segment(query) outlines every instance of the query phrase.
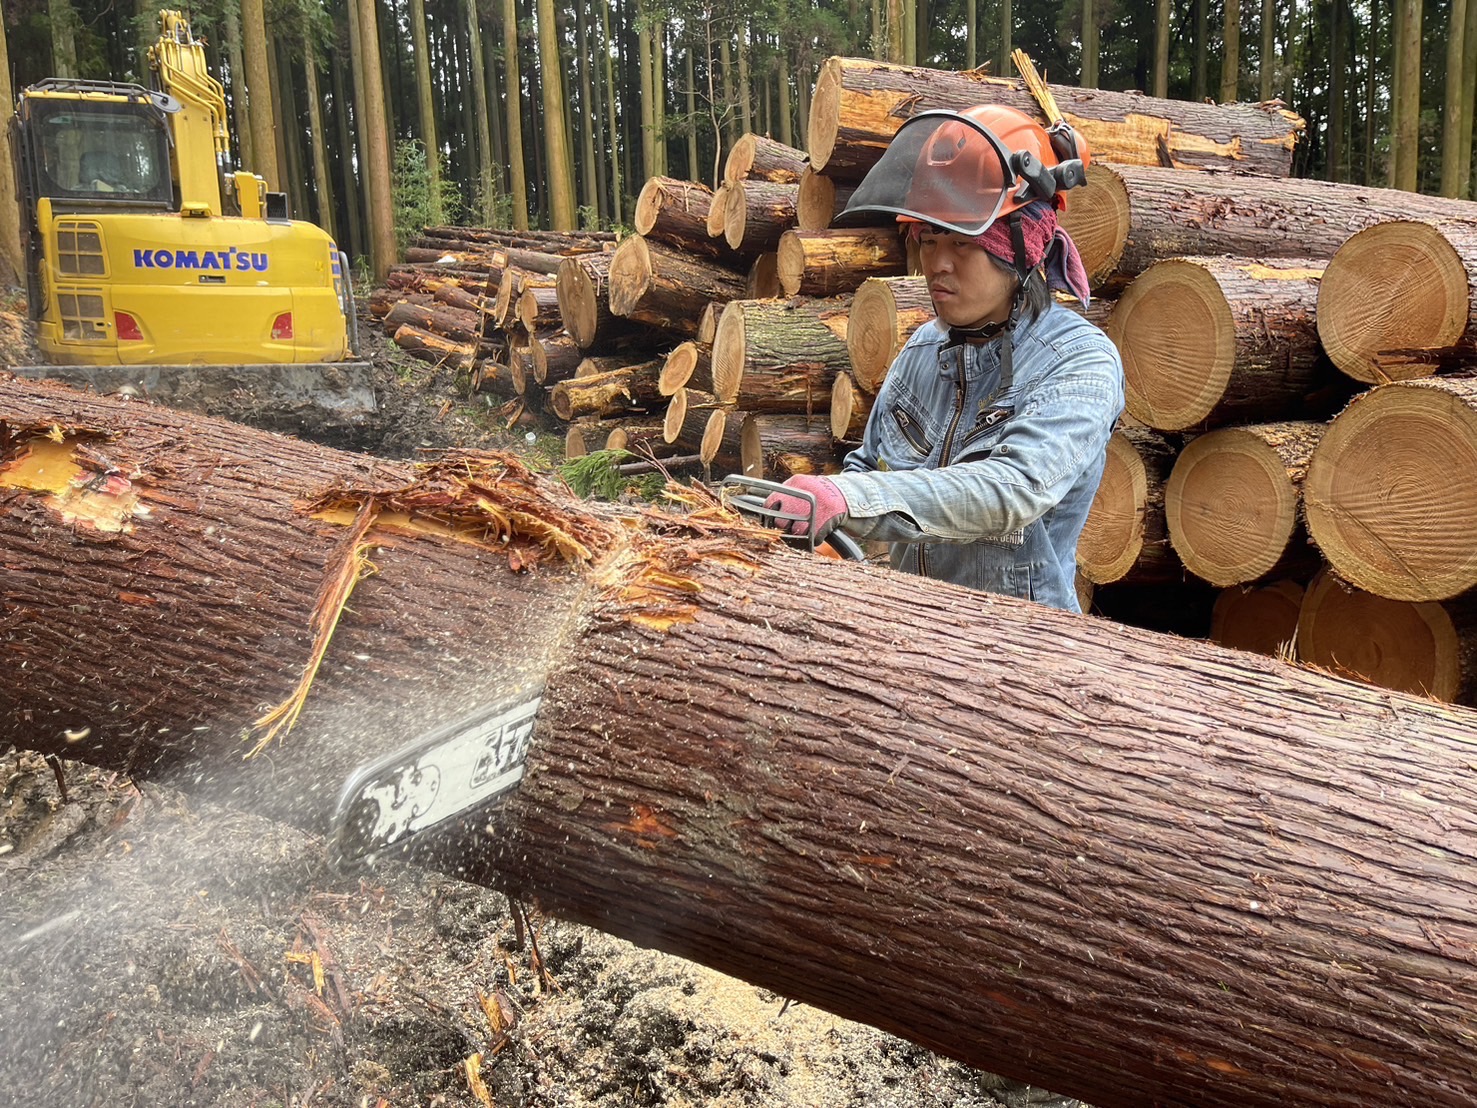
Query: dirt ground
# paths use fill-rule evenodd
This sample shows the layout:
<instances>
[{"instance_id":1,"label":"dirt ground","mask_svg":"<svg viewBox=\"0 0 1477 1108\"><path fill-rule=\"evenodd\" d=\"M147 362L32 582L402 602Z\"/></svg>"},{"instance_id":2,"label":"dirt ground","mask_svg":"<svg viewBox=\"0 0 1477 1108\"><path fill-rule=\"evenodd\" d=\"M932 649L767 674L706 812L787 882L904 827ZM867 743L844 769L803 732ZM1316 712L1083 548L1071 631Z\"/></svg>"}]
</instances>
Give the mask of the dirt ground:
<instances>
[{"instance_id":1,"label":"dirt ground","mask_svg":"<svg viewBox=\"0 0 1477 1108\"><path fill-rule=\"evenodd\" d=\"M34 753L0 750L0 1102L22 1105L320 1106L485 1105L560 1108L638 1106L960 1108L1072 1103L959 1066L892 1036L593 930L535 916L522 942L507 901L497 893L393 862L350 876L330 871L322 841L275 823L72 763L62 765L67 801L52 767ZM556 459L560 441L551 431L508 420L454 377L371 339L382 413L371 424L322 436L337 445L401 458L451 446L518 447ZM0 305L0 367L35 361L13 302Z\"/></svg>"}]
</instances>

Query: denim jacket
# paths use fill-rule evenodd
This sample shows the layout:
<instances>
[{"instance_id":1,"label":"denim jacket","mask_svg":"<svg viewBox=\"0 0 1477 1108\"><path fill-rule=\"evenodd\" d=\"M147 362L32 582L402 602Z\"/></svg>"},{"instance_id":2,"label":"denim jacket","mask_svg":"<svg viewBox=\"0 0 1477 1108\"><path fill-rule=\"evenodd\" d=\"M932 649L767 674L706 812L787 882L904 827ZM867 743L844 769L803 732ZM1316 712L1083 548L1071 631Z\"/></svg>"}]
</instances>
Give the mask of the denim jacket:
<instances>
[{"instance_id":1,"label":"denim jacket","mask_svg":"<svg viewBox=\"0 0 1477 1108\"><path fill-rule=\"evenodd\" d=\"M1002 379L999 338L983 344L948 346L948 329L937 320L919 329L897 356L874 403L861 446L846 457L842 473L831 478L846 499L846 531L859 538L892 542L892 567L992 592L1015 595L1071 611L1080 611L1075 588L1076 546L1102 475L1108 440L1124 402L1123 371L1118 351L1102 330L1055 302L1039 316L1016 326L1011 379Z\"/></svg>"}]
</instances>

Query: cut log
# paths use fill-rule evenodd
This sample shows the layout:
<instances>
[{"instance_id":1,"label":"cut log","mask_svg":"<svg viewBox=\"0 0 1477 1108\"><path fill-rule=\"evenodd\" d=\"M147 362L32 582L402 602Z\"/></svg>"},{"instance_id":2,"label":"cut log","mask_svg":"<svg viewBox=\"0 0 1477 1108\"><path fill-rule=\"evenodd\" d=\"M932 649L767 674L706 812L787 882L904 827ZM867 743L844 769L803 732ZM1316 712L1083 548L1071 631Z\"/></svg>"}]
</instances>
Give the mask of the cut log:
<instances>
[{"instance_id":1,"label":"cut log","mask_svg":"<svg viewBox=\"0 0 1477 1108\"><path fill-rule=\"evenodd\" d=\"M476 345L471 343L460 343L409 324L404 324L397 329L393 337L394 343L413 357L440 366L448 366L457 370L471 370L476 362Z\"/></svg>"},{"instance_id":2,"label":"cut log","mask_svg":"<svg viewBox=\"0 0 1477 1108\"><path fill-rule=\"evenodd\" d=\"M817 172L807 165L800 178L796 204L796 229L807 231L823 230L831 226L834 219L845 207L855 189L855 185L840 185L829 175Z\"/></svg>"},{"instance_id":3,"label":"cut log","mask_svg":"<svg viewBox=\"0 0 1477 1108\"><path fill-rule=\"evenodd\" d=\"M785 296L823 297L853 293L868 278L900 277L906 274L907 264L906 252L895 228L860 228L816 231L789 230L780 239L778 249L778 275L780 288Z\"/></svg>"},{"instance_id":4,"label":"cut log","mask_svg":"<svg viewBox=\"0 0 1477 1108\"><path fill-rule=\"evenodd\" d=\"M736 412L721 406L709 410L697 453L702 464L723 473L742 472L742 428L748 413Z\"/></svg>"},{"instance_id":5,"label":"cut log","mask_svg":"<svg viewBox=\"0 0 1477 1108\"><path fill-rule=\"evenodd\" d=\"M720 319L711 357L714 391L720 400L748 412L818 415L829 411L831 389L838 374L851 368L845 344L849 297L824 300L775 301L740 300L729 303Z\"/></svg>"},{"instance_id":6,"label":"cut log","mask_svg":"<svg viewBox=\"0 0 1477 1108\"><path fill-rule=\"evenodd\" d=\"M795 227L798 185L749 180L725 185L723 229L726 242L740 256L748 258L776 250L782 233Z\"/></svg>"},{"instance_id":7,"label":"cut log","mask_svg":"<svg viewBox=\"0 0 1477 1108\"><path fill-rule=\"evenodd\" d=\"M605 419L593 417L579 417L565 427L565 458L571 459L604 449L611 435L624 425L626 421L620 418Z\"/></svg>"},{"instance_id":8,"label":"cut log","mask_svg":"<svg viewBox=\"0 0 1477 1108\"><path fill-rule=\"evenodd\" d=\"M1298 620L1305 590L1303 584L1285 579L1260 586L1235 586L1223 589L1217 598L1212 614L1210 638L1224 647L1254 652L1287 660L1295 659Z\"/></svg>"},{"instance_id":9,"label":"cut log","mask_svg":"<svg viewBox=\"0 0 1477 1108\"><path fill-rule=\"evenodd\" d=\"M703 442L711 412L721 406L713 394L690 388L679 388L672 396L666 408L663 424L663 437L666 442L676 446L685 452L699 452Z\"/></svg>"},{"instance_id":10,"label":"cut log","mask_svg":"<svg viewBox=\"0 0 1477 1108\"><path fill-rule=\"evenodd\" d=\"M717 239L723 239L727 205L727 184L720 184L719 188L713 194L707 221L707 230L710 237Z\"/></svg>"},{"instance_id":11,"label":"cut log","mask_svg":"<svg viewBox=\"0 0 1477 1108\"><path fill-rule=\"evenodd\" d=\"M1395 600L1368 593L1341 580L1335 572L1325 569L1309 584L1301 608L1297 629L1298 660L1343 676L1384 687L1444 701L1471 704L1477 701L1477 593L1442 602L1415 602Z\"/></svg>"},{"instance_id":12,"label":"cut log","mask_svg":"<svg viewBox=\"0 0 1477 1108\"><path fill-rule=\"evenodd\" d=\"M530 289L556 287L557 277L511 266L503 272L488 315L494 327L505 330L517 324L518 302L523 293Z\"/></svg>"},{"instance_id":13,"label":"cut log","mask_svg":"<svg viewBox=\"0 0 1477 1108\"><path fill-rule=\"evenodd\" d=\"M1429 218L1462 218L1472 211L1470 203L1390 189L1369 188L1310 179L1272 180L1230 173L1182 171L1126 165L1098 165L1094 167L1120 179L1129 206L1127 235L1118 254L1114 281L1100 281L1106 258L1083 262L1107 289L1138 274L1157 261L1174 256L1229 256L1260 259L1299 258L1331 259L1350 236L1362 229L1390 219ZM1104 189L1083 204L1121 204ZM1083 197L1101 184L1101 176L1093 174L1094 186L1079 191ZM1103 215L1104 228L1118 224L1115 216ZM1075 194L1069 202L1069 210L1080 202Z\"/></svg>"},{"instance_id":14,"label":"cut log","mask_svg":"<svg viewBox=\"0 0 1477 1108\"><path fill-rule=\"evenodd\" d=\"M382 321L397 305L403 303L423 307L429 307L436 302L431 292L421 292L383 286L373 290L370 295L368 305L370 314L374 319Z\"/></svg>"},{"instance_id":15,"label":"cut log","mask_svg":"<svg viewBox=\"0 0 1477 1108\"><path fill-rule=\"evenodd\" d=\"M861 441L875 396L855 383L855 372L844 372L838 374L832 388L830 418L831 434L835 440L856 443Z\"/></svg>"},{"instance_id":16,"label":"cut log","mask_svg":"<svg viewBox=\"0 0 1477 1108\"><path fill-rule=\"evenodd\" d=\"M448 307L474 313L480 318L487 310L486 298L450 283L442 283L433 290L434 300Z\"/></svg>"},{"instance_id":17,"label":"cut log","mask_svg":"<svg viewBox=\"0 0 1477 1108\"><path fill-rule=\"evenodd\" d=\"M550 407L559 419L569 421L581 416L613 417L634 410L652 410L659 407L663 399L657 388L660 360L633 363L628 362L618 367L584 373L577 371L577 376L555 384L549 392ZM592 364L593 359L586 359L581 367Z\"/></svg>"},{"instance_id":18,"label":"cut log","mask_svg":"<svg viewBox=\"0 0 1477 1108\"><path fill-rule=\"evenodd\" d=\"M692 340L680 344L667 355L659 379L659 392L670 397L683 387L691 387L704 392L712 393L711 344Z\"/></svg>"},{"instance_id":19,"label":"cut log","mask_svg":"<svg viewBox=\"0 0 1477 1108\"><path fill-rule=\"evenodd\" d=\"M1165 431L1303 416L1311 401L1326 397L1337 377L1320 350L1313 318L1323 266L1320 262L1285 260L1262 262L1224 258L1174 258L1154 264L1126 288L1104 327L1123 357L1127 412L1145 424Z\"/></svg>"},{"instance_id":20,"label":"cut log","mask_svg":"<svg viewBox=\"0 0 1477 1108\"><path fill-rule=\"evenodd\" d=\"M1351 236L1330 260L1317 301L1319 338L1333 363L1352 379L1369 384L1430 375L1446 368L1472 361L1477 354L1477 223L1469 221L1433 221L1393 220L1368 227ZM1477 205L1466 205L1477 216Z\"/></svg>"},{"instance_id":21,"label":"cut log","mask_svg":"<svg viewBox=\"0 0 1477 1108\"><path fill-rule=\"evenodd\" d=\"M745 292L745 299L768 299L777 298L782 294L778 272L778 256L776 252L765 252L755 258L747 273Z\"/></svg>"},{"instance_id":22,"label":"cut log","mask_svg":"<svg viewBox=\"0 0 1477 1108\"><path fill-rule=\"evenodd\" d=\"M27 677L0 683L0 740L154 777L322 832L348 772L519 684L530 670L544 689L520 785L498 814L478 812L439 863L455 874L849 1017L862 1018L968 1063L1113 1108L1159 1102L1229 1108L1406 1103L1464 1108L1477 1098L1470 1048L1477 1014L1477 836L1471 712L1192 641L1169 640L1026 602L773 549L761 529L632 514L623 526L488 458L412 469L139 404L0 382L6 616L0 641L5 672ZM343 608L293 732L266 757L241 761L239 737L261 708L291 693L313 658L324 583L344 578L365 546L376 565ZM980 711L981 690L1010 690L1011 711ZM569 552L568 568L534 536Z\"/></svg>"},{"instance_id":23,"label":"cut log","mask_svg":"<svg viewBox=\"0 0 1477 1108\"><path fill-rule=\"evenodd\" d=\"M1184 572L1169 543L1164 511L1165 488L1179 444L1166 436L1147 429L1121 426L1109 437L1104 472L1077 546L1078 573L1097 586L1111 583L1146 584L1179 580Z\"/></svg>"},{"instance_id":24,"label":"cut log","mask_svg":"<svg viewBox=\"0 0 1477 1108\"><path fill-rule=\"evenodd\" d=\"M1087 167L1087 187L1072 190L1065 209L1059 215L1059 224L1070 236L1077 247L1092 290L1096 291L1106 286L1118 274L1126 245L1132 232L1133 204L1123 175L1095 161Z\"/></svg>"},{"instance_id":25,"label":"cut log","mask_svg":"<svg viewBox=\"0 0 1477 1108\"><path fill-rule=\"evenodd\" d=\"M614 315L636 320L687 338L695 337L702 311L710 303L725 303L742 297L745 282L730 270L686 255L633 234L625 240L615 254L609 272L609 307Z\"/></svg>"},{"instance_id":26,"label":"cut log","mask_svg":"<svg viewBox=\"0 0 1477 1108\"><path fill-rule=\"evenodd\" d=\"M486 271L461 270L449 267L428 267L420 265L398 265L391 268L386 278L386 286L394 289L431 291L448 281L476 294L483 294L487 289L490 274Z\"/></svg>"},{"instance_id":27,"label":"cut log","mask_svg":"<svg viewBox=\"0 0 1477 1108\"><path fill-rule=\"evenodd\" d=\"M1195 169L1221 167L1285 178L1290 173L1294 145L1304 129L1303 120L1277 103L1213 105L1155 98L1139 94L1051 85L1050 89L1067 121L1087 138L1094 160ZM807 138L810 166L840 180L859 181L878 159L903 122L924 111L942 109L959 111L985 102L1013 107L1046 124L1036 100L1020 80L990 77L976 70L956 73L888 64L867 59L831 57L822 65L811 103Z\"/></svg>"},{"instance_id":28,"label":"cut log","mask_svg":"<svg viewBox=\"0 0 1477 1108\"><path fill-rule=\"evenodd\" d=\"M781 481L795 475L821 475L840 471L828 419L808 419L803 416L748 414L741 424L740 451L741 471L743 475Z\"/></svg>"},{"instance_id":29,"label":"cut log","mask_svg":"<svg viewBox=\"0 0 1477 1108\"><path fill-rule=\"evenodd\" d=\"M475 344L481 340L481 319L477 314L439 305L433 300L431 305L418 305L403 301L395 305L385 316L384 323L387 334L393 335L401 325L409 324L421 330L436 334L455 342L465 344Z\"/></svg>"},{"instance_id":30,"label":"cut log","mask_svg":"<svg viewBox=\"0 0 1477 1108\"><path fill-rule=\"evenodd\" d=\"M716 335L717 324L720 317L723 306L710 301L704 308L700 318L696 338L697 342L711 345Z\"/></svg>"},{"instance_id":31,"label":"cut log","mask_svg":"<svg viewBox=\"0 0 1477 1108\"><path fill-rule=\"evenodd\" d=\"M530 336L529 346L532 358L534 380L541 385L549 386L574 376L579 365L583 359L583 353L578 344L565 328L557 331Z\"/></svg>"},{"instance_id":32,"label":"cut log","mask_svg":"<svg viewBox=\"0 0 1477 1108\"><path fill-rule=\"evenodd\" d=\"M603 444L605 450L625 450L632 453L652 453L661 454L670 453L663 437L663 423L646 419L618 420L608 431Z\"/></svg>"},{"instance_id":33,"label":"cut log","mask_svg":"<svg viewBox=\"0 0 1477 1108\"><path fill-rule=\"evenodd\" d=\"M858 289L853 300L847 334L847 346L856 383L865 391L874 394L878 391L895 357L915 331L935 318L935 312L924 278L920 277L867 278Z\"/></svg>"},{"instance_id":34,"label":"cut log","mask_svg":"<svg viewBox=\"0 0 1477 1108\"><path fill-rule=\"evenodd\" d=\"M660 176L648 178L638 197L634 217L634 226L637 233L648 239L657 240L686 252L711 258L722 258L727 265L732 263L732 256L723 240L709 235L708 224L714 199L713 191L701 183Z\"/></svg>"},{"instance_id":35,"label":"cut log","mask_svg":"<svg viewBox=\"0 0 1477 1108\"><path fill-rule=\"evenodd\" d=\"M543 286L525 287L518 299L516 316L519 324L530 334L540 330L558 330L562 325L556 288L551 284Z\"/></svg>"},{"instance_id":36,"label":"cut log","mask_svg":"<svg viewBox=\"0 0 1477 1108\"><path fill-rule=\"evenodd\" d=\"M747 133L735 142L725 160L722 179L724 184L731 184L752 180L759 180L781 183L797 183L807 164L806 153L763 135Z\"/></svg>"},{"instance_id":37,"label":"cut log","mask_svg":"<svg viewBox=\"0 0 1477 1108\"><path fill-rule=\"evenodd\" d=\"M1279 577L1310 577L1320 560L1300 522L1300 492L1309 461L1327 425L1313 422L1292 421L1217 430L1195 438L1182 450L1169 477L1165 493L1165 515L1170 541L1186 570L1221 588Z\"/></svg>"},{"instance_id":38,"label":"cut log","mask_svg":"<svg viewBox=\"0 0 1477 1108\"><path fill-rule=\"evenodd\" d=\"M1422 378L1378 387L1355 398L1331 423L1310 460L1303 488L1305 517L1313 540L1336 571L1355 586L1381 596L1408 601L1446 600L1477 586L1477 456L1477 379Z\"/></svg>"},{"instance_id":39,"label":"cut log","mask_svg":"<svg viewBox=\"0 0 1477 1108\"><path fill-rule=\"evenodd\" d=\"M584 351L605 346L631 333L635 325L611 312L609 304L610 269L614 254L600 254L566 259L559 269L556 279L560 315L564 326L577 345Z\"/></svg>"}]
</instances>

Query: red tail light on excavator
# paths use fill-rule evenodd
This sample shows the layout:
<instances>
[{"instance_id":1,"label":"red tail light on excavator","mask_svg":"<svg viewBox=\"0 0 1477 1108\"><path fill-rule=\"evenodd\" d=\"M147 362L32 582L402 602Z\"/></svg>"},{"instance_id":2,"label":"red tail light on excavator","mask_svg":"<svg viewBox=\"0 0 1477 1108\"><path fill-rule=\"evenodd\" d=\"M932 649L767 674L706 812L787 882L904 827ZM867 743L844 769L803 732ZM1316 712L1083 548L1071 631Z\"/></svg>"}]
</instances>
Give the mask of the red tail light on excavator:
<instances>
[{"instance_id":1,"label":"red tail light on excavator","mask_svg":"<svg viewBox=\"0 0 1477 1108\"><path fill-rule=\"evenodd\" d=\"M144 337L136 320L131 314L120 311L115 311L115 327L117 339L121 341L142 341Z\"/></svg>"},{"instance_id":2,"label":"red tail light on excavator","mask_svg":"<svg viewBox=\"0 0 1477 1108\"><path fill-rule=\"evenodd\" d=\"M277 316L272 325L271 337L275 340L291 340L294 336L292 312L285 312Z\"/></svg>"}]
</instances>

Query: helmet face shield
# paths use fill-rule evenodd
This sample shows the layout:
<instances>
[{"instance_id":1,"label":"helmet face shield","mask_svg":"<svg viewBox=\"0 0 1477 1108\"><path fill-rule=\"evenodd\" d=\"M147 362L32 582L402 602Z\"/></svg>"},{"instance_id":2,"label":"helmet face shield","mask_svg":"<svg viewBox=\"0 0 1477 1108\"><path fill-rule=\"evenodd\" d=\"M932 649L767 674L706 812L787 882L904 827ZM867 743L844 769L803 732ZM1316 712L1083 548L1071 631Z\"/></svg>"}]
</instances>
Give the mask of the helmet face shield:
<instances>
[{"instance_id":1,"label":"helmet face shield","mask_svg":"<svg viewBox=\"0 0 1477 1108\"><path fill-rule=\"evenodd\" d=\"M993 132L977 121L953 112L924 112L904 123L852 196L836 222L859 222L862 216L889 215L916 220L971 237L985 232L1019 184L1007 147Z\"/></svg>"}]
</instances>

